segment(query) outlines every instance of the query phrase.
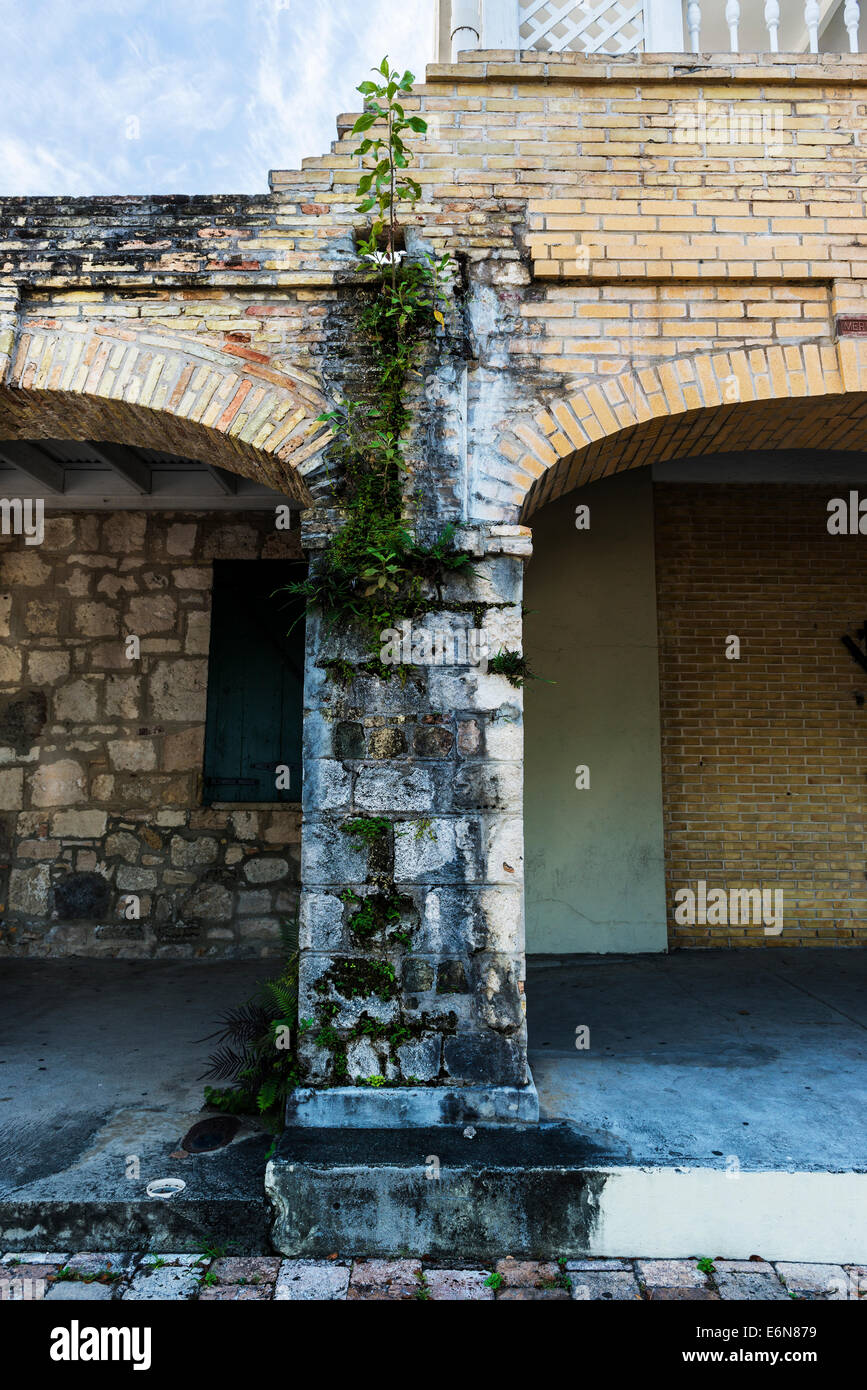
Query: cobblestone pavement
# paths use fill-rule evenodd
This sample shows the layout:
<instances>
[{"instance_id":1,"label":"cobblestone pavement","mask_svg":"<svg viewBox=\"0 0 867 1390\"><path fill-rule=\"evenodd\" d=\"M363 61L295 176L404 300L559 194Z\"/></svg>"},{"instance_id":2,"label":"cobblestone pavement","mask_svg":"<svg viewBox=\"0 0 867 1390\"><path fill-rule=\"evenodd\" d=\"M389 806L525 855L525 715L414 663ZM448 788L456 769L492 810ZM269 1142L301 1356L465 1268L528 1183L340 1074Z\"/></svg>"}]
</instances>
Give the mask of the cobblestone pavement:
<instances>
[{"instance_id":1,"label":"cobblestone pavement","mask_svg":"<svg viewBox=\"0 0 867 1390\"><path fill-rule=\"evenodd\" d=\"M504 1258L485 1268L428 1263L414 1258L298 1260L271 1255L231 1257L212 1251L204 1255L101 1252L30 1252L5 1254L0 1261L0 1301L194 1300L207 1301L336 1300L555 1300L604 1301L835 1300L867 1298L867 1265L815 1264L765 1261L756 1256L741 1260L579 1258L546 1262Z\"/></svg>"}]
</instances>

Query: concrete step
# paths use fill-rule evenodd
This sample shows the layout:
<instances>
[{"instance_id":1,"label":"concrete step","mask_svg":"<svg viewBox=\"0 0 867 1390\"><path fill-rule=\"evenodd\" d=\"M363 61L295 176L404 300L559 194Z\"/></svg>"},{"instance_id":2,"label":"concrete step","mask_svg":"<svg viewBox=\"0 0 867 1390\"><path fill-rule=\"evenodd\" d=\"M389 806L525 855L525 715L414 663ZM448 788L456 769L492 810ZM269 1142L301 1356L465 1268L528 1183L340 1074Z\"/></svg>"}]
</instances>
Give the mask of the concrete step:
<instances>
[{"instance_id":1,"label":"concrete step","mask_svg":"<svg viewBox=\"0 0 867 1390\"><path fill-rule=\"evenodd\" d=\"M468 1130L447 1128L409 1130L286 1130L266 1172L266 1190L273 1214L271 1237L274 1247L288 1257L320 1258L338 1251L358 1256L412 1255L439 1258L459 1250L463 1260L485 1260L494 1251L535 1258L590 1256L655 1258L740 1257L745 1249L771 1260L858 1263L867 1258L867 1173L775 1170L731 1172L721 1166L638 1166L565 1123L543 1123L536 1127Z\"/></svg>"},{"instance_id":2,"label":"concrete step","mask_svg":"<svg viewBox=\"0 0 867 1390\"><path fill-rule=\"evenodd\" d=\"M166 1159L164 1145L137 1154L142 1178L127 1179L115 1157L69 1168L0 1194L0 1247L6 1251L46 1249L113 1250L142 1249L200 1253L206 1244L225 1247L230 1255L257 1254L268 1247L268 1209L263 1192L263 1176L270 1137L259 1133L213 1153L195 1155L185 1159ZM167 1199L148 1197L146 1187L153 1177L181 1178L185 1190Z\"/></svg>"}]
</instances>

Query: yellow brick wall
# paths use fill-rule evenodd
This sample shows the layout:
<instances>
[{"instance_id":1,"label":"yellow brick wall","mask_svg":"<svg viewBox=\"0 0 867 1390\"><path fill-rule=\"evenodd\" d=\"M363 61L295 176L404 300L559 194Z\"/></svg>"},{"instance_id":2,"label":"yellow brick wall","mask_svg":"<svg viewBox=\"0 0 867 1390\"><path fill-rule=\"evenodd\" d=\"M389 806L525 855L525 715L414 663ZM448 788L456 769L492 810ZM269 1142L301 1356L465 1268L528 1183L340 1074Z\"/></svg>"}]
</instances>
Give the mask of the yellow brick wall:
<instances>
[{"instance_id":1,"label":"yellow brick wall","mask_svg":"<svg viewBox=\"0 0 867 1390\"><path fill-rule=\"evenodd\" d=\"M850 945L867 942L867 848L864 837L867 779L867 673L859 668L840 641L844 634L854 635L867 617L867 536L829 536L826 502L849 491L838 486L658 484L655 489L656 554L659 613L661 710L669 943L674 947L806 945ZM712 887L780 887L784 892L784 929L780 936L765 936L761 927L675 926L673 892L701 881ZM724 648L729 635L741 637L741 660L727 660Z\"/></svg>"}]
</instances>

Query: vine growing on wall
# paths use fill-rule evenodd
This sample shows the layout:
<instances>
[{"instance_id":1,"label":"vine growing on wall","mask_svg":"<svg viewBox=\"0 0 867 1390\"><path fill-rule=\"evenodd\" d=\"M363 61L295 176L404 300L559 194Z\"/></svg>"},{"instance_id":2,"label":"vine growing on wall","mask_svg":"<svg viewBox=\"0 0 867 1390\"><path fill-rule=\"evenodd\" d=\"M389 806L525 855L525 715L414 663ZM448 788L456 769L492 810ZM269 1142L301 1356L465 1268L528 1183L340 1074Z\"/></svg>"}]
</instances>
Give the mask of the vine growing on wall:
<instances>
[{"instance_id":1,"label":"vine growing on wall","mask_svg":"<svg viewBox=\"0 0 867 1390\"><path fill-rule=\"evenodd\" d=\"M345 399L319 419L333 431L332 454L339 466L338 500L346 516L306 580L293 587L332 624L363 627L371 637L419 610L427 583L439 584L447 572L470 572L471 557L454 546L454 526L447 527L432 545L421 545L411 532L404 514L404 484L407 472L403 443L411 417L405 400L408 379L416 369L423 345L444 322L448 293L456 272L450 255L410 261L398 245L400 205L413 209L423 194L420 184L407 172L412 156L404 138L408 132L424 135L428 124L419 116L406 114L404 103L416 80L411 72L397 73L384 57L373 80L359 84L366 108L351 132L361 138L355 151L362 159L357 212L372 216L368 232L358 242L357 280L361 302L357 329L373 361L373 388L363 400Z\"/></svg>"}]
</instances>

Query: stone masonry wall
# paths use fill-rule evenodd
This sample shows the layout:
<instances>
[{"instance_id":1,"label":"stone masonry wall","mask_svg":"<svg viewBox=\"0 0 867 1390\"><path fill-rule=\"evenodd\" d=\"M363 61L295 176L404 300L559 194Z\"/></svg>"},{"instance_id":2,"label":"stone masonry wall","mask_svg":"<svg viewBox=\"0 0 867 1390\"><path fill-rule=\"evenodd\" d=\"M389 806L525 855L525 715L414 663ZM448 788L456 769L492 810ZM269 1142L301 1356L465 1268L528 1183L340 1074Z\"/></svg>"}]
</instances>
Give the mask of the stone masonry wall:
<instances>
[{"instance_id":1,"label":"stone masonry wall","mask_svg":"<svg viewBox=\"0 0 867 1390\"><path fill-rule=\"evenodd\" d=\"M222 514L123 512L49 514L42 545L27 547L21 537L3 537L0 564L0 852L4 881L0 954L192 957L268 954L279 950L279 922L296 914L300 853L300 809L293 806L218 808L200 804L213 560L299 557L299 531L276 531L274 511L231 519ZM127 659L125 637L140 637L141 660ZM126 920L126 895L139 897L140 920Z\"/></svg>"},{"instance_id":2,"label":"stone masonry wall","mask_svg":"<svg viewBox=\"0 0 867 1390\"><path fill-rule=\"evenodd\" d=\"M384 680L365 671L370 650L312 621L308 625L305 704L305 823L300 943L302 948L300 1016L317 1024L303 1036L309 1082L321 1084L527 1084L524 973L522 782L523 692L504 677L468 663L412 665ZM437 608L413 623L413 633L444 634L473 628L486 631L490 653L520 646L523 535L487 538L473 531L460 536L479 555L473 576L448 580ZM358 820L379 821L383 832L369 845L347 833Z\"/></svg>"}]
</instances>

